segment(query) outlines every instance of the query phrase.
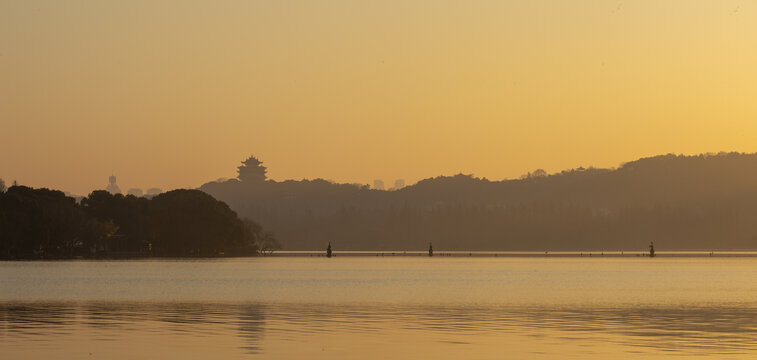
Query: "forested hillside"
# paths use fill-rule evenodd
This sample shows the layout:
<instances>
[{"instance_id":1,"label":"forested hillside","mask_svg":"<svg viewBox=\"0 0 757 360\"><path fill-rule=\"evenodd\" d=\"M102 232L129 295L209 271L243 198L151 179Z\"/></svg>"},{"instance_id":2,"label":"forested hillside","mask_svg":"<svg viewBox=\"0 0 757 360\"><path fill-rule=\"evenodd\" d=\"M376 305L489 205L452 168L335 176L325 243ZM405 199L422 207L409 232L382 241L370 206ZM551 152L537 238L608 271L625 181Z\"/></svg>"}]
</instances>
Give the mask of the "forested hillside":
<instances>
[{"instance_id":1,"label":"forested hillside","mask_svg":"<svg viewBox=\"0 0 757 360\"><path fill-rule=\"evenodd\" d=\"M329 241L339 250L422 250L432 241L437 250L598 250L645 249L651 240L661 249L757 249L757 154L721 153L692 156L664 155L628 162L615 169L577 168L550 175L538 170L518 180L493 181L462 174L427 179L397 191L372 190L365 186L332 183L321 179L277 182L266 179L263 164L252 158L240 166L238 179L207 183L200 189L226 202L241 215L256 219L264 227L274 232L286 250L322 250Z\"/></svg>"}]
</instances>

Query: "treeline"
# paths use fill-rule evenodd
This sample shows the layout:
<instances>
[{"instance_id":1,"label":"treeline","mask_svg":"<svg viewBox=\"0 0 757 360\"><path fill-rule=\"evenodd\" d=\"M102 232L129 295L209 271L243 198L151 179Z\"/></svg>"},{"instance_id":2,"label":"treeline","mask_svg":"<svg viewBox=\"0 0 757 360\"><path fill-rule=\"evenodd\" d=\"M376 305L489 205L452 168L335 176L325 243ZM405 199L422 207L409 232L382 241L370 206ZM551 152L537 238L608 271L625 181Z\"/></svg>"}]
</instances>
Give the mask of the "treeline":
<instances>
[{"instance_id":1,"label":"treeline","mask_svg":"<svg viewBox=\"0 0 757 360\"><path fill-rule=\"evenodd\" d=\"M239 169L240 178L207 183L200 189L226 202L240 214L254 218L267 228L275 232L285 248L292 250L322 250L329 241L339 250L423 250L431 241L438 250L644 250L651 240L661 249L757 249L757 154L722 153L691 156L665 155L637 160L612 169L577 168L550 175L542 170L536 170L516 180L493 181L462 174L427 179L397 191L372 190L365 186L332 183L321 179L277 182L265 178L265 167L255 159L245 161Z\"/></svg>"},{"instance_id":2,"label":"treeline","mask_svg":"<svg viewBox=\"0 0 757 360\"><path fill-rule=\"evenodd\" d=\"M268 250L275 246L275 240L271 233L263 231L259 224L248 220L243 221L224 203L203 192L196 190L176 190L161 194L151 199L133 196L113 195L105 191L95 191L79 202L60 191L45 189L35 189L23 186L12 186L6 190L3 185L0 189L0 258L4 259L130 257L152 256L167 257L201 257L225 255L256 255L262 246Z\"/></svg>"}]
</instances>

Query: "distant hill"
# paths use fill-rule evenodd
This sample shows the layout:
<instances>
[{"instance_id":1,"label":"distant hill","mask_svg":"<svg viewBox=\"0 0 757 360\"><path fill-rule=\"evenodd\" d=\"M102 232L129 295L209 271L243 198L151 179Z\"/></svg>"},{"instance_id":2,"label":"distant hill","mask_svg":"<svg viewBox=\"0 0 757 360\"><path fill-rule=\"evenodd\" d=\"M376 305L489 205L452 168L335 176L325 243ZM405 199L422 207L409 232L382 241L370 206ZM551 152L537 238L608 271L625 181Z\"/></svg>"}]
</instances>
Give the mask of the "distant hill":
<instances>
[{"instance_id":1,"label":"distant hill","mask_svg":"<svg viewBox=\"0 0 757 360\"><path fill-rule=\"evenodd\" d=\"M330 242L339 250L422 250L432 241L436 250L642 250L653 240L658 249L757 249L757 154L720 153L693 156L663 155L628 162L615 169L578 168L548 175L541 170L517 180L492 181L463 174L426 179L397 191L383 191L347 184L336 184L321 179L277 182L265 179L265 169L260 162L252 162L253 170L241 165L240 173L256 170L254 180L229 180L204 184L200 189L227 203L242 216L254 218L265 228L275 232L285 250L321 250Z\"/></svg>"}]
</instances>

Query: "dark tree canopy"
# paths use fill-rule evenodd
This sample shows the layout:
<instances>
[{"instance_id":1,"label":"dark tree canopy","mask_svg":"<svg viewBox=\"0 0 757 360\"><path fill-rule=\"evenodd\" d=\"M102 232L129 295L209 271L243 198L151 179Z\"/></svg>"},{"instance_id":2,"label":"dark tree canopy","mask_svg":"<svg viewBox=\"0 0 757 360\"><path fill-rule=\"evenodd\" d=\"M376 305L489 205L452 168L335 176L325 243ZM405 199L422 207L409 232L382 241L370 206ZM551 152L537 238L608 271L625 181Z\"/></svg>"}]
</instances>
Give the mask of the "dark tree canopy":
<instances>
[{"instance_id":1,"label":"dark tree canopy","mask_svg":"<svg viewBox=\"0 0 757 360\"><path fill-rule=\"evenodd\" d=\"M230 208L224 203L203 192L196 190L173 190L159 195L153 198L150 205L152 227L155 232L155 239L153 243L153 248L157 255L175 256L194 255L207 256L216 254L220 252L241 251L254 248L255 242L253 234L248 231L244 224Z\"/></svg>"},{"instance_id":2,"label":"dark tree canopy","mask_svg":"<svg viewBox=\"0 0 757 360\"><path fill-rule=\"evenodd\" d=\"M11 186L7 192L0 193L0 258L58 258L79 257L186 256L255 255L260 247L265 247L269 253L276 239L251 220L242 220L224 203L203 192L196 190L174 190L149 199L130 195L112 194L106 191L95 191L79 203L59 191L44 189L34 189L22 186Z\"/></svg>"},{"instance_id":3,"label":"dark tree canopy","mask_svg":"<svg viewBox=\"0 0 757 360\"><path fill-rule=\"evenodd\" d=\"M29 254L40 254L44 252L60 254L69 253L77 242L85 242L93 239L86 237L90 232L91 224L84 213L73 198L65 196L63 192L46 189L34 189L23 186L12 186L4 193L0 193L0 257L4 258L22 256Z\"/></svg>"},{"instance_id":4,"label":"dark tree canopy","mask_svg":"<svg viewBox=\"0 0 757 360\"><path fill-rule=\"evenodd\" d=\"M263 163L253 156L251 156L241 163L243 164L237 168L238 174L238 180L249 183L262 182L267 179L266 171L267 173L267 168L261 164Z\"/></svg>"}]
</instances>

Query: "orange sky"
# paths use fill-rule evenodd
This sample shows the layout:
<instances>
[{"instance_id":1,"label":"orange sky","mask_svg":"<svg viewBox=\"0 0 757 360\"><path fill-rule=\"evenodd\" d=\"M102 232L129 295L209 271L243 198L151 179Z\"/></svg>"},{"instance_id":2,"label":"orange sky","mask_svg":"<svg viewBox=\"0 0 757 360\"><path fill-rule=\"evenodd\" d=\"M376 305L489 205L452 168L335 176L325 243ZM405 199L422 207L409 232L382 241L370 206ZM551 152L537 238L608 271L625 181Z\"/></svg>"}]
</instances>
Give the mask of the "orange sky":
<instances>
[{"instance_id":1,"label":"orange sky","mask_svg":"<svg viewBox=\"0 0 757 360\"><path fill-rule=\"evenodd\" d=\"M463 172L492 179L513 178L540 167L552 172L580 166L611 167L639 157L671 152L692 154L722 151L757 152L757 3L741 1L377 1L372 3L349 1L32 1L0 1L0 178L36 187L51 187L82 194L107 185L107 177L115 171L122 189L195 187L218 177L234 177L237 164L251 153L265 161L272 179L326 178L341 182L370 183L379 177L389 184L399 177L410 183L426 177Z\"/></svg>"}]
</instances>

